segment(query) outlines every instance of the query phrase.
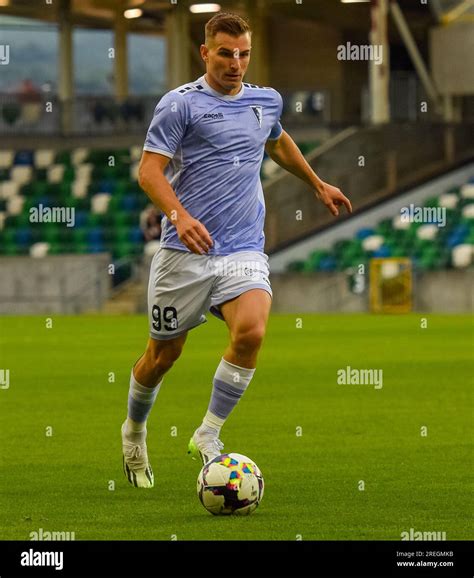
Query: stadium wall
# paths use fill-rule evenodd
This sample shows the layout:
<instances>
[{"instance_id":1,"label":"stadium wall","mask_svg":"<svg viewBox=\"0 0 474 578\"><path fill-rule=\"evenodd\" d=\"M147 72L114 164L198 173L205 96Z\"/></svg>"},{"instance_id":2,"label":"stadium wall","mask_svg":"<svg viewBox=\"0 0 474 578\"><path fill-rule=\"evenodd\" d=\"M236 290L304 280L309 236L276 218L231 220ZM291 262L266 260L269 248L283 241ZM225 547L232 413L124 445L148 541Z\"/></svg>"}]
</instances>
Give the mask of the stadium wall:
<instances>
[{"instance_id":1,"label":"stadium wall","mask_svg":"<svg viewBox=\"0 0 474 578\"><path fill-rule=\"evenodd\" d=\"M0 277L0 314L30 314L53 313L74 314L89 311L99 311L109 297L111 288L111 276L108 269L111 262L111 256L107 253L96 255L75 255L53 256L36 259L29 257L0 257L0 269L3 273Z\"/></svg>"},{"instance_id":2,"label":"stadium wall","mask_svg":"<svg viewBox=\"0 0 474 578\"><path fill-rule=\"evenodd\" d=\"M309 274L293 273L279 273L270 275L274 295L272 309L273 313L348 313L365 312L369 311L367 287L363 294L356 294L351 291L350 277L344 273L313 273ZM413 311L427 313L472 313L474 305L474 272L469 270L457 271L443 271L416 273L414 277Z\"/></svg>"}]
</instances>

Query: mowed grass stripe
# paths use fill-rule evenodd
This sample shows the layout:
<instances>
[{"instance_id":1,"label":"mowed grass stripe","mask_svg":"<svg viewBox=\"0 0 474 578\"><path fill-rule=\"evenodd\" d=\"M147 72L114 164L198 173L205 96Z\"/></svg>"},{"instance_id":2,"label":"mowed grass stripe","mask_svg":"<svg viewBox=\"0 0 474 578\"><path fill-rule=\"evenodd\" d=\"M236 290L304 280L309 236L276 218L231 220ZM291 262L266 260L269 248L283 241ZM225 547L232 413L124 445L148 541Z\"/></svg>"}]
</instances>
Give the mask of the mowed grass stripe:
<instances>
[{"instance_id":1,"label":"mowed grass stripe","mask_svg":"<svg viewBox=\"0 0 474 578\"><path fill-rule=\"evenodd\" d=\"M74 531L77 539L188 539L317 539L400 539L401 531L445 531L448 539L473 539L468 513L472 508L472 368L473 319L462 316L426 315L428 328L420 328L421 316L317 315L272 315L254 380L221 434L227 450L245 453L257 462L265 475L265 496L259 509L249 518L214 518L199 504L195 488L199 465L186 456L187 441L207 409L213 375L227 343L226 325L210 316L208 324L190 332L182 357L167 376L149 422L149 451L156 478L155 489L141 492L129 486L121 470L120 426L125 416L130 368L143 350L147 337L146 317L52 316L53 326L47 330L44 316L2 318L1 367L10 369L10 389L0 389L1 452L0 537L4 539L28 539L31 531ZM383 369L383 386L337 384L337 370L347 368ZM52 427L53 436L46 436L46 427ZM297 328L296 317L302 318L302 328Z\"/></svg>"}]
</instances>

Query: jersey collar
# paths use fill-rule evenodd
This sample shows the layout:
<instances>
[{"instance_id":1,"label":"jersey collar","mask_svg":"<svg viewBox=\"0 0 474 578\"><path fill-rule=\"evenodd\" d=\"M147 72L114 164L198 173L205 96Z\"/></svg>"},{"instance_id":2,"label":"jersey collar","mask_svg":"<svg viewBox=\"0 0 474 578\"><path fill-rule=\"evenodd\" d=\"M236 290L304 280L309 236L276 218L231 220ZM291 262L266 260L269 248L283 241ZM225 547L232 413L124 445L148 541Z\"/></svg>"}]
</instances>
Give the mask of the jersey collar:
<instances>
[{"instance_id":1,"label":"jersey collar","mask_svg":"<svg viewBox=\"0 0 474 578\"><path fill-rule=\"evenodd\" d=\"M197 82L201 83L204 87L205 91L209 93L214 96L223 100L231 101L240 99L244 93L244 84L242 83L241 89L237 94L233 95L225 95L213 89L208 83L205 78L205 74L199 78Z\"/></svg>"}]
</instances>

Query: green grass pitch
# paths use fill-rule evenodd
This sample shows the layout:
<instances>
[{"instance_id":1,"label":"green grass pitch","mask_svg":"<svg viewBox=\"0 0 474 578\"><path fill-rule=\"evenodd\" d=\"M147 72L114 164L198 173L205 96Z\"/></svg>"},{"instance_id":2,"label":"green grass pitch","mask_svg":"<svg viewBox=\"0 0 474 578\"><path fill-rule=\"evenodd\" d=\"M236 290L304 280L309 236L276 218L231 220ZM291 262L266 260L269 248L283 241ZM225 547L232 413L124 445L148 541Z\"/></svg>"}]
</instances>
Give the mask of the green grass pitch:
<instances>
[{"instance_id":1,"label":"green grass pitch","mask_svg":"<svg viewBox=\"0 0 474 578\"><path fill-rule=\"evenodd\" d=\"M146 317L54 316L52 328L46 328L46 316L2 318L1 368L10 370L10 387L0 389L0 538L28 540L34 530L74 532L76 540L128 539L177 540L262 539L308 540L357 539L400 540L403 531L446 532L446 539L473 539L470 523L472 447L472 368L473 322L468 316L427 315L427 328L421 328L421 316L301 315L301 328L297 328L297 315L272 315L253 382L221 433L226 450L244 453L256 461L265 476L266 488L261 506L249 517L213 517L204 510L196 495L196 480L200 467L186 455L188 440L207 408L213 374L227 343L226 325L209 315L209 323L190 332L182 357L167 376L149 421L148 447L155 476L155 489L138 490L128 485L121 468L120 426L125 416L130 368L143 350L147 336ZM337 384L337 370L346 367L383 369L383 387Z\"/></svg>"}]
</instances>

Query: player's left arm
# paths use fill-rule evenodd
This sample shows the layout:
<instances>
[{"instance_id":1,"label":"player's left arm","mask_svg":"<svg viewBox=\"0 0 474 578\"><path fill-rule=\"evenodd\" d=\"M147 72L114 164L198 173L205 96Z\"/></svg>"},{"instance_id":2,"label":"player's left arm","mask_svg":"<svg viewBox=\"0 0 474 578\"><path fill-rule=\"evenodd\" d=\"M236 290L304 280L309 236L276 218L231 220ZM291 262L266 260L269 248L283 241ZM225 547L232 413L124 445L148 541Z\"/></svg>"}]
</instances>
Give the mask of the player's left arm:
<instances>
[{"instance_id":1,"label":"player's left arm","mask_svg":"<svg viewBox=\"0 0 474 578\"><path fill-rule=\"evenodd\" d=\"M283 168L296 176L308 184L314 191L316 196L328 209L335 216L339 216L339 207L343 204L349 213L352 213L352 207L348 198L336 187L322 181L316 174L308 163L296 144L287 132L283 130L280 137L274 140L269 139L266 143L265 150L272 159Z\"/></svg>"}]
</instances>

